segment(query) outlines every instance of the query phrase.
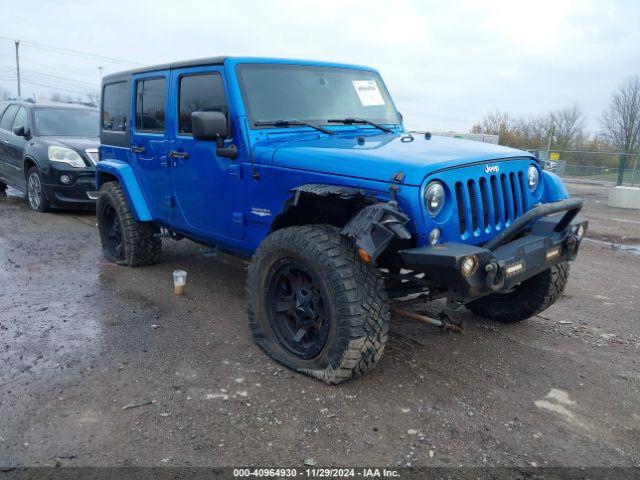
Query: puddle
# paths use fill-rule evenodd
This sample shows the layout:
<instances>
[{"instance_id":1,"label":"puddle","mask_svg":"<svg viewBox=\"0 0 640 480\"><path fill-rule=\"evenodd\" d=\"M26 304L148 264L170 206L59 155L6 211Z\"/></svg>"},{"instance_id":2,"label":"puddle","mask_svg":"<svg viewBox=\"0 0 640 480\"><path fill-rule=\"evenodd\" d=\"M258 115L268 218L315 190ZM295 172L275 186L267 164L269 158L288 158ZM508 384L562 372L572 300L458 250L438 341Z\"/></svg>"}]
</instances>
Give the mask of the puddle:
<instances>
[{"instance_id":1,"label":"puddle","mask_svg":"<svg viewBox=\"0 0 640 480\"><path fill-rule=\"evenodd\" d=\"M621 244L613 242L609 242L590 238L584 238L583 241L594 244L602 246L614 251L620 251L630 253L635 255L640 256L640 245L629 245Z\"/></svg>"}]
</instances>

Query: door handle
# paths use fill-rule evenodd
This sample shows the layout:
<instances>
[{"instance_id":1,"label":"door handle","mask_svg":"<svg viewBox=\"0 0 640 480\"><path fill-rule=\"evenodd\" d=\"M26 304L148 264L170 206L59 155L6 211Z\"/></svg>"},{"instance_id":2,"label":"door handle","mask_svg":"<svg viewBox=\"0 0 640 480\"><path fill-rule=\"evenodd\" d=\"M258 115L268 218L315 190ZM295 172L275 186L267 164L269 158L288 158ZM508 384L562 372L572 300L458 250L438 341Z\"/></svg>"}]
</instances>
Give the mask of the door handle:
<instances>
[{"instance_id":1,"label":"door handle","mask_svg":"<svg viewBox=\"0 0 640 480\"><path fill-rule=\"evenodd\" d=\"M187 152L175 151L170 151L169 154L170 158L187 159L189 158L189 156Z\"/></svg>"},{"instance_id":2,"label":"door handle","mask_svg":"<svg viewBox=\"0 0 640 480\"><path fill-rule=\"evenodd\" d=\"M145 147L141 146L131 146L130 149L133 153L142 153L146 151Z\"/></svg>"},{"instance_id":3,"label":"door handle","mask_svg":"<svg viewBox=\"0 0 640 480\"><path fill-rule=\"evenodd\" d=\"M11 143L7 140L3 140L2 143L7 144Z\"/></svg>"}]
</instances>

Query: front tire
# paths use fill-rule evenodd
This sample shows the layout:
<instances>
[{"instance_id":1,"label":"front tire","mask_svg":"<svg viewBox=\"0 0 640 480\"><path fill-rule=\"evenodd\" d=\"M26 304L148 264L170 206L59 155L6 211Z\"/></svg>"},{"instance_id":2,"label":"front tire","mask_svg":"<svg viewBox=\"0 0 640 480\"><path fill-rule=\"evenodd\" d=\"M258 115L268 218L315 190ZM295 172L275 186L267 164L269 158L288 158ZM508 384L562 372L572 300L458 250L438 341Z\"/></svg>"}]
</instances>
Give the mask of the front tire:
<instances>
[{"instance_id":1,"label":"front tire","mask_svg":"<svg viewBox=\"0 0 640 480\"><path fill-rule=\"evenodd\" d=\"M32 167L27 174L27 199L29 206L33 211L40 212L46 212L50 210L50 204L45 195L41 176L38 167Z\"/></svg>"},{"instance_id":2,"label":"front tire","mask_svg":"<svg viewBox=\"0 0 640 480\"><path fill-rule=\"evenodd\" d=\"M154 223L137 221L129 205L121 186L115 182L106 182L101 186L96 207L99 231L104 255L107 260L117 264L133 267L151 265L156 263L160 257L162 243L159 233L159 229Z\"/></svg>"},{"instance_id":3,"label":"front tire","mask_svg":"<svg viewBox=\"0 0 640 480\"><path fill-rule=\"evenodd\" d=\"M371 265L364 264L356 257L354 244L339 234L338 228L324 225L290 227L276 231L265 239L255 253L249 267L247 283L247 309L250 327L255 341L261 349L278 362L293 370L304 373L330 384L337 384L363 374L373 368L382 356L389 331L388 297L382 280Z\"/></svg>"},{"instance_id":4,"label":"front tire","mask_svg":"<svg viewBox=\"0 0 640 480\"><path fill-rule=\"evenodd\" d=\"M564 262L554 266L523 282L510 292L502 294L500 293L492 294L469 303L465 306L476 315L503 323L516 323L527 319L541 312L549 307L559 299L563 292L569 277L569 262Z\"/></svg>"}]
</instances>

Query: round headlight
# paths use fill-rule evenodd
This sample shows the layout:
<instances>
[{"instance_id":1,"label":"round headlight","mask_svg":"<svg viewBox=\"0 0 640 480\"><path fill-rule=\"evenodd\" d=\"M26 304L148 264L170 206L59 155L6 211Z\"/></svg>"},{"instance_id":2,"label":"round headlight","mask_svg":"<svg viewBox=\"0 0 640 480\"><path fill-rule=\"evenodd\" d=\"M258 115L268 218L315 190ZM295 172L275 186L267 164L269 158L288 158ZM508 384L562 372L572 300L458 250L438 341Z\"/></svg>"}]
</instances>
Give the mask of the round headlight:
<instances>
[{"instance_id":1,"label":"round headlight","mask_svg":"<svg viewBox=\"0 0 640 480\"><path fill-rule=\"evenodd\" d=\"M531 165L528 169L527 174L527 183L529 187L529 188L532 192L535 191L538 185L539 181L539 174L538 170L535 166Z\"/></svg>"},{"instance_id":2,"label":"round headlight","mask_svg":"<svg viewBox=\"0 0 640 480\"><path fill-rule=\"evenodd\" d=\"M432 181L427 187L425 191L425 205L429 214L432 216L435 216L441 211L444 204L445 196L445 191L442 183L436 181Z\"/></svg>"}]
</instances>

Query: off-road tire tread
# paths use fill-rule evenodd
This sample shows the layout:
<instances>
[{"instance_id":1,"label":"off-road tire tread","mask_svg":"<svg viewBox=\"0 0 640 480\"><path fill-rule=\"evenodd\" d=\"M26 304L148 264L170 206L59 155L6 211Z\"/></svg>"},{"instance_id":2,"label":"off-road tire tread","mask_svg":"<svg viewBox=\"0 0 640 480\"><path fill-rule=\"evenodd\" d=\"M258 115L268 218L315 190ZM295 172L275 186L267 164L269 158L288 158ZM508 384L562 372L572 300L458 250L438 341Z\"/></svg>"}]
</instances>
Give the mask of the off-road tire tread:
<instances>
[{"instance_id":1,"label":"off-road tire tread","mask_svg":"<svg viewBox=\"0 0 640 480\"><path fill-rule=\"evenodd\" d=\"M336 227L325 225L307 225L291 227L276 231L267 237L255 252L249 267L246 294L246 302L249 324L255 341L262 350L289 368L309 375L330 384L337 384L361 375L371 370L382 357L389 332L389 319L388 298L382 279L373 267L362 262L356 257L356 248L350 240L342 236ZM339 318L335 319L340 325L336 342L336 354L325 369L306 369L274 357L274 345L265 337L257 320L256 304L264 293L260 291L261 277L268 272L262 271L263 261L274 249L295 252L317 260L314 265L319 267L331 288Z\"/></svg>"},{"instance_id":2,"label":"off-road tire tread","mask_svg":"<svg viewBox=\"0 0 640 480\"><path fill-rule=\"evenodd\" d=\"M520 285L515 296L510 298L492 294L469 303L465 306L475 314L482 317L503 323L516 323L527 319L545 310L557 301L561 296L568 280L570 268L567 261L554 266L527 280Z\"/></svg>"},{"instance_id":3,"label":"off-road tire tread","mask_svg":"<svg viewBox=\"0 0 640 480\"><path fill-rule=\"evenodd\" d=\"M125 255L124 259L116 261L117 264L131 267L148 266L157 263L161 253L162 243L159 227L154 222L141 222L136 219L132 211L122 188L117 182L105 182L100 188L97 209L99 223L101 215L101 203L105 194L112 203L120 219L123 228Z\"/></svg>"}]
</instances>

